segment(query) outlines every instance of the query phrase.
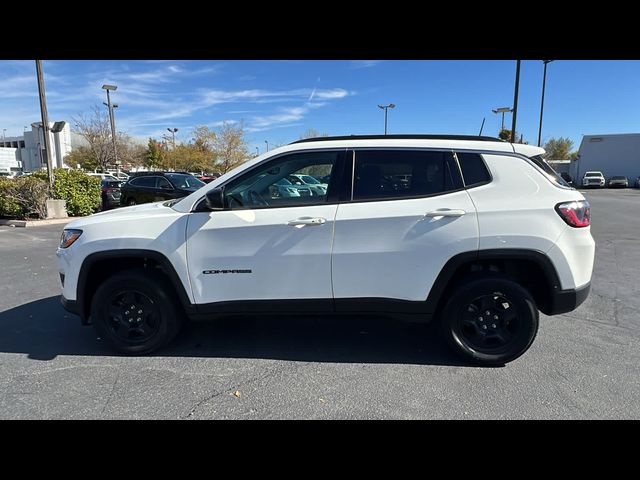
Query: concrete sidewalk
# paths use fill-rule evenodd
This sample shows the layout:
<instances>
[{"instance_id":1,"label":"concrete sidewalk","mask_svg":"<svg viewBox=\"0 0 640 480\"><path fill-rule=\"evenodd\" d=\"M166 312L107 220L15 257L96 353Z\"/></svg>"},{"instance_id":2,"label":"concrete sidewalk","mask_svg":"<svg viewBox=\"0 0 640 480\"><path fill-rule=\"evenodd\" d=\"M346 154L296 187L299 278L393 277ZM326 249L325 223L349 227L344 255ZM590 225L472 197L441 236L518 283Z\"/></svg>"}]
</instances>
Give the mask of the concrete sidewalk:
<instances>
[{"instance_id":1,"label":"concrete sidewalk","mask_svg":"<svg viewBox=\"0 0 640 480\"><path fill-rule=\"evenodd\" d=\"M0 226L25 227L34 227L47 225L60 224L65 224L70 222L76 219L82 217L66 217L68 218L53 219L31 220L22 220L4 219L0 219Z\"/></svg>"}]
</instances>

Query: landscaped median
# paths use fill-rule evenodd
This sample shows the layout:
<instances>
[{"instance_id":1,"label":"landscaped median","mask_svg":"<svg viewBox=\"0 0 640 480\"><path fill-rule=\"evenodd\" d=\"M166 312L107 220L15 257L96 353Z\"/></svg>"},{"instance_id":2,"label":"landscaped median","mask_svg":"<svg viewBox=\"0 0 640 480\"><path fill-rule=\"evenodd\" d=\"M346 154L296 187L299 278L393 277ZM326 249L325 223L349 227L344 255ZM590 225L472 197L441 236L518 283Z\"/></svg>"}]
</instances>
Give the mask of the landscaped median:
<instances>
[{"instance_id":1,"label":"landscaped median","mask_svg":"<svg viewBox=\"0 0 640 480\"><path fill-rule=\"evenodd\" d=\"M86 216L98 211L101 201L100 179L92 177L79 170L54 169L54 185L50 189L45 172L37 172L27 176L22 176L14 179L0 178L0 224L12 224L14 221L37 220L39 225L47 217L46 199L56 199L65 200L67 212L71 216ZM2 221L8 219L8 223Z\"/></svg>"}]
</instances>

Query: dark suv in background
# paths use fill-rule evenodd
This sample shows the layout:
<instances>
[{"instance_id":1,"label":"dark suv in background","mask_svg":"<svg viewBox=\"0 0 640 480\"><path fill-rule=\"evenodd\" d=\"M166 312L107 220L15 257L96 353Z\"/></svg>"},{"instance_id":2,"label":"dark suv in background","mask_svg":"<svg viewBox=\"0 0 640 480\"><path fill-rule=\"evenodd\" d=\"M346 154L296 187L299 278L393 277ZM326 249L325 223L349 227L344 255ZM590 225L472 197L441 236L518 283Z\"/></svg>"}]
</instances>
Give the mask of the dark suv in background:
<instances>
[{"instance_id":1,"label":"dark suv in background","mask_svg":"<svg viewBox=\"0 0 640 480\"><path fill-rule=\"evenodd\" d=\"M189 173L177 172L145 172L136 174L121 186L120 205L134 205L184 197L192 193L204 185L204 183Z\"/></svg>"}]
</instances>

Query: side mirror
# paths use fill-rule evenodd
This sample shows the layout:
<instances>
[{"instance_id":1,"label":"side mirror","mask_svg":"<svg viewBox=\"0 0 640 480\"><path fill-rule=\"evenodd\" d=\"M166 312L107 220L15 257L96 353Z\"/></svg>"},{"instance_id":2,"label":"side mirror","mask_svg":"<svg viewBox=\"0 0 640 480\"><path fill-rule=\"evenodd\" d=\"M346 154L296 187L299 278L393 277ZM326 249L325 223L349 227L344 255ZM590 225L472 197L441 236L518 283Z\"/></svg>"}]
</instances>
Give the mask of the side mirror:
<instances>
[{"instance_id":1,"label":"side mirror","mask_svg":"<svg viewBox=\"0 0 640 480\"><path fill-rule=\"evenodd\" d=\"M208 209L213 211L224 210L224 187L217 187L207 192L205 201Z\"/></svg>"}]
</instances>

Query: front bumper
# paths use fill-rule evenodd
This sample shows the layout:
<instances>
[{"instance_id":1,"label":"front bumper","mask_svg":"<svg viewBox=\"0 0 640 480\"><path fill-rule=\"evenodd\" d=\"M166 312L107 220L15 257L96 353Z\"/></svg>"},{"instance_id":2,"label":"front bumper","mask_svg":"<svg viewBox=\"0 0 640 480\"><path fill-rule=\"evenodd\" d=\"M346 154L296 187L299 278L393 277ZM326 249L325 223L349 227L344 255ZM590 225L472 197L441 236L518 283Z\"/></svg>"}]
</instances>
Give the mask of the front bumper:
<instances>
[{"instance_id":1,"label":"front bumper","mask_svg":"<svg viewBox=\"0 0 640 480\"><path fill-rule=\"evenodd\" d=\"M554 293L551 302L550 310L545 314L550 315L554 315L566 313L574 310L585 301L589 294L590 290L590 282L585 285L577 289L561 290Z\"/></svg>"},{"instance_id":2,"label":"front bumper","mask_svg":"<svg viewBox=\"0 0 640 480\"><path fill-rule=\"evenodd\" d=\"M61 303L64 309L73 314L78 315L80 314L77 302L74 300L70 300L66 299L62 294L61 297Z\"/></svg>"}]
</instances>

